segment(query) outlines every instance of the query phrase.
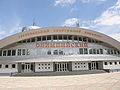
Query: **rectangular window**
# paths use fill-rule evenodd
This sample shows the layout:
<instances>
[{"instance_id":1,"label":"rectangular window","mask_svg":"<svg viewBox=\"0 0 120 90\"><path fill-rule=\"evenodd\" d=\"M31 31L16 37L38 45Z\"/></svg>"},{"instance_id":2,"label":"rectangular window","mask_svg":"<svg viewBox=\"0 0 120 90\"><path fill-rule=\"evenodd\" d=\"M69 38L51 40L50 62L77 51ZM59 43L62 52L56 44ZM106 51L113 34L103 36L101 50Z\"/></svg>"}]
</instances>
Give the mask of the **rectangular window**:
<instances>
[{"instance_id":1,"label":"rectangular window","mask_svg":"<svg viewBox=\"0 0 120 90\"><path fill-rule=\"evenodd\" d=\"M37 37L37 41L41 41L41 37Z\"/></svg>"},{"instance_id":2,"label":"rectangular window","mask_svg":"<svg viewBox=\"0 0 120 90\"><path fill-rule=\"evenodd\" d=\"M15 56L16 54L16 50L12 50L12 56Z\"/></svg>"},{"instance_id":3,"label":"rectangular window","mask_svg":"<svg viewBox=\"0 0 120 90\"><path fill-rule=\"evenodd\" d=\"M53 37L53 40L57 40L57 36L55 34Z\"/></svg>"},{"instance_id":4,"label":"rectangular window","mask_svg":"<svg viewBox=\"0 0 120 90\"><path fill-rule=\"evenodd\" d=\"M103 54L103 49L100 49L100 54Z\"/></svg>"},{"instance_id":5,"label":"rectangular window","mask_svg":"<svg viewBox=\"0 0 120 90\"><path fill-rule=\"evenodd\" d=\"M96 49L93 49L93 54L96 54Z\"/></svg>"},{"instance_id":6,"label":"rectangular window","mask_svg":"<svg viewBox=\"0 0 120 90\"><path fill-rule=\"evenodd\" d=\"M3 51L3 56L6 56L6 51Z\"/></svg>"},{"instance_id":7,"label":"rectangular window","mask_svg":"<svg viewBox=\"0 0 120 90\"><path fill-rule=\"evenodd\" d=\"M30 39L27 39L27 43L30 43Z\"/></svg>"},{"instance_id":8,"label":"rectangular window","mask_svg":"<svg viewBox=\"0 0 120 90\"><path fill-rule=\"evenodd\" d=\"M104 65L107 65L107 62L104 62Z\"/></svg>"},{"instance_id":9,"label":"rectangular window","mask_svg":"<svg viewBox=\"0 0 120 90\"><path fill-rule=\"evenodd\" d=\"M84 48L84 54L88 54L88 49L86 48Z\"/></svg>"},{"instance_id":10,"label":"rectangular window","mask_svg":"<svg viewBox=\"0 0 120 90\"><path fill-rule=\"evenodd\" d=\"M51 35L47 36L47 40L51 40L51 36L49 36Z\"/></svg>"},{"instance_id":11,"label":"rectangular window","mask_svg":"<svg viewBox=\"0 0 120 90\"><path fill-rule=\"evenodd\" d=\"M12 64L12 68L15 68L17 66L14 64Z\"/></svg>"},{"instance_id":12,"label":"rectangular window","mask_svg":"<svg viewBox=\"0 0 120 90\"><path fill-rule=\"evenodd\" d=\"M22 55L25 55L25 49L22 50Z\"/></svg>"},{"instance_id":13,"label":"rectangular window","mask_svg":"<svg viewBox=\"0 0 120 90\"><path fill-rule=\"evenodd\" d=\"M83 48L80 48L79 51L80 54L83 54Z\"/></svg>"},{"instance_id":14,"label":"rectangular window","mask_svg":"<svg viewBox=\"0 0 120 90\"><path fill-rule=\"evenodd\" d=\"M110 62L110 65L112 65L112 62Z\"/></svg>"},{"instance_id":15,"label":"rectangular window","mask_svg":"<svg viewBox=\"0 0 120 90\"><path fill-rule=\"evenodd\" d=\"M58 38L60 40L62 40L62 35L59 35Z\"/></svg>"},{"instance_id":16,"label":"rectangular window","mask_svg":"<svg viewBox=\"0 0 120 90\"><path fill-rule=\"evenodd\" d=\"M99 49L97 49L97 54L99 54Z\"/></svg>"},{"instance_id":17,"label":"rectangular window","mask_svg":"<svg viewBox=\"0 0 120 90\"><path fill-rule=\"evenodd\" d=\"M18 49L18 50L17 54L20 55L21 55L21 49Z\"/></svg>"},{"instance_id":18,"label":"rectangular window","mask_svg":"<svg viewBox=\"0 0 120 90\"><path fill-rule=\"evenodd\" d=\"M2 68L2 64L0 64L0 68Z\"/></svg>"},{"instance_id":19,"label":"rectangular window","mask_svg":"<svg viewBox=\"0 0 120 90\"><path fill-rule=\"evenodd\" d=\"M92 54L92 49L89 49L89 54Z\"/></svg>"},{"instance_id":20,"label":"rectangular window","mask_svg":"<svg viewBox=\"0 0 120 90\"><path fill-rule=\"evenodd\" d=\"M64 35L63 38L65 40L67 40L67 35Z\"/></svg>"},{"instance_id":21,"label":"rectangular window","mask_svg":"<svg viewBox=\"0 0 120 90\"><path fill-rule=\"evenodd\" d=\"M11 50L8 50L7 56L11 56Z\"/></svg>"},{"instance_id":22,"label":"rectangular window","mask_svg":"<svg viewBox=\"0 0 120 90\"><path fill-rule=\"evenodd\" d=\"M35 38L31 38L31 42L35 42Z\"/></svg>"},{"instance_id":23,"label":"rectangular window","mask_svg":"<svg viewBox=\"0 0 120 90\"><path fill-rule=\"evenodd\" d=\"M5 64L5 68L8 68L10 66L6 65Z\"/></svg>"},{"instance_id":24,"label":"rectangular window","mask_svg":"<svg viewBox=\"0 0 120 90\"><path fill-rule=\"evenodd\" d=\"M42 39L42 41L45 41L46 40L46 36L43 36Z\"/></svg>"},{"instance_id":25,"label":"rectangular window","mask_svg":"<svg viewBox=\"0 0 120 90\"><path fill-rule=\"evenodd\" d=\"M0 56L2 56L2 50L0 50Z\"/></svg>"},{"instance_id":26,"label":"rectangular window","mask_svg":"<svg viewBox=\"0 0 120 90\"><path fill-rule=\"evenodd\" d=\"M115 63L116 66L117 64L117 62L113 62Z\"/></svg>"}]
</instances>

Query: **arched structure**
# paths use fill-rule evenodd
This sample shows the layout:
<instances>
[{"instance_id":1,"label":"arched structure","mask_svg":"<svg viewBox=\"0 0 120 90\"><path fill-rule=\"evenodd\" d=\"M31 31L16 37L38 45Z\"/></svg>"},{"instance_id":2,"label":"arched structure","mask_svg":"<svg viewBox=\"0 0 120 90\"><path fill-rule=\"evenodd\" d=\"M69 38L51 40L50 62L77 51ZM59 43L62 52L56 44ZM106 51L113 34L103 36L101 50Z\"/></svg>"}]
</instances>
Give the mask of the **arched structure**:
<instances>
[{"instance_id":1,"label":"arched structure","mask_svg":"<svg viewBox=\"0 0 120 90\"><path fill-rule=\"evenodd\" d=\"M98 69L102 70L106 69L115 70L119 70L120 68L120 42L119 42L112 38L104 34L94 31L76 27L49 27L45 28L38 28L33 30L27 31L26 31L12 35L1 40L0 41L0 71L1 73L20 72L35 72L54 71L61 72L70 71L91 70Z\"/></svg>"}]
</instances>

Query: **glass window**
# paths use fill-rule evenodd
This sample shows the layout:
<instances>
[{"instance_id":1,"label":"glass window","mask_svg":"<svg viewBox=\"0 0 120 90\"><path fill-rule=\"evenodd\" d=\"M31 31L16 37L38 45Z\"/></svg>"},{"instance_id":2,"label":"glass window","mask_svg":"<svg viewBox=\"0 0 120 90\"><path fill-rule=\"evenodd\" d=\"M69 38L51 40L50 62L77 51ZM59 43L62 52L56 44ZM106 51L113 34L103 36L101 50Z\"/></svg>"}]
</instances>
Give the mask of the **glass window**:
<instances>
[{"instance_id":1,"label":"glass window","mask_svg":"<svg viewBox=\"0 0 120 90\"><path fill-rule=\"evenodd\" d=\"M2 68L2 64L0 64L0 68Z\"/></svg>"},{"instance_id":2,"label":"glass window","mask_svg":"<svg viewBox=\"0 0 120 90\"><path fill-rule=\"evenodd\" d=\"M91 39L89 38L88 37L88 42L91 43Z\"/></svg>"},{"instance_id":3,"label":"glass window","mask_svg":"<svg viewBox=\"0 0 120 90\"><path fill-rule=\"evenodd\" d=\"M2 56L2 50L0 50L0 56Z\"/></svg>"},{"instance_id":4,"label":"glass window","mask_svg":"<svg viewBox=\"0 0 120 90\"><path fill-rule=\"evenodd\" d=\"M14 64L12 64L12 68L15 68L17 66Z\"/></svg>"},{"instance_id":5,"label":"glass window","mask_svg":"<svg viewBox=\"0 0 120 90\"><path fill-rule=\"evenodd\" d=\"M7 56L11 56L11 50L8 50Z\"/></svg>"},{"instance_id":6,"label":"glass window","mask_svg":"<svg viewBox=\"0 0 120 90\"><path fill-rule=\"evenodd\" d=\"M83 38L79 37L79 41L82 41L82 39Z\"/></svg>"},{"instance_id":7,"label":"glass window","mask_svg":"<svg viewBox=\"0 0 120 90\"><path fill-rule=\"evenodd\" d=\"M63 38L65 40L67 40L67 35L64 35Z\"/></svg>"},{"instance_id":8,"label":"glass window","mask_svg":"<svg viewBox=\"0 0 120 90\"><path fill-rule=\"evenodd\" d=\"M35 38L31 38L31 42L35 42Z\"/></svg>"},{"instance_id":9,"label":"glass window","mask_svg":"<svg viewBox=\"0 0 120 90\"><path fill-rule=\"evenodd\" d=\"M21 55L21 49L18 49L18 50L17 54L20 55Z\"/></svg>"},{"instance_id":10,"label":"glass window","mask_svg":"<svg viewBox=\"0 0 120 90\"><path fill-rule=\"evenodd\" d=\"M84 54L88 54L88 49L86 48L84 48Z\"/></svg>"},{"instance_id":11,"label":"glass window","mask_svg":"<svg viewBox=\"0 0 120 90\"><path fill-rule=\"evenodd\" d=\"M103 49L100 49L100 54L103 54Z\"/></svg>"},{"instance_id":12,"label":"glass window","mask_svg":"<svg viewBox=\"0 0 120 90\"><path fill-rule=\"evenodd\" d=\"M30 43L30 39L27 39L27 43Z\"/></svg>"},{"instance_id":13,"label":"glass window","mask_svg":"<svg viewBox=\"0 0 120 90\"><path fill-rule=\"evenodd\" d=\"M53 40L57 40L57 35L54 35L53 38Z\"/></svg>"},{"instance_id":14,"label":"glass window","mask_svg":"<svg viewBox=\"0 0 120 90\"><path fill-rule=\"evenodd\" d=\"M10 66L6 65L5 64L5 68L8 68Z\"/></svg>"},{"instance_id":15,"label":"glass window","mask_svg":"<svg viewBox=\"0 0 120 90\"><path fill-rule=\"evenodd\" d=\"M84 36L83 41L86 42L87 40L86 36L85 38Z\"/></svg>"},{"instance_id":16,"label":"glass window","mask_svg":"<svg viewBox=\"0 0 120 90\"><path fill-rule=\"evenodd\" d=\"M26 40L23 40L23 43L26 43Z\"/></svg>"},{"instance_id":17,"label":"glass window","mask_svg":"<svg viewBox=\"0 0 120 90\"><path fill-rule=\"evenodd\" d=\"M112 65L112 62L110 62L110 65Z\"/></svg>"},{"instance_id":18,"label":"glass window","mask_svg":"<svg viewBox=\"0 0 120 90\"><path fill-rule=\"evenodd\" d=\"M58 38L60 40L62 40L62 35L59 35Z\"/></svg>"},{"instance_id":19,"label":"glass window","mask_svg":"<svg viewBox=\"0 0 120 90\"><path fill-rule=\"evenodd\" d=\"M53 54L56 55L58 55L58 50L54 50Z\"/></svg>"},{"instance_id":20,"label":"glass window","mask_svg":"<svg viewBox=\"0 0 120 90\"><path fill-rule=\"evenodd\" d=\"M50 50L46 53L49 55L51 55L51 51Z\"/></svg>"},{"instance_id":21,"label":"glass window","mask_svg":"<svg viewBox=\"0 0 120 90\"><path fill-rule=\"evenodd\" d=\"M16 50L12 50L12 56L15 56L16 54Z\"/></svg>"},{"instance_id":22,"label":"glass window","mask_svg":"<svg viewBox=\"0 0 120 90\"><path fill-rule=\"evenodd\" d=\"M107 50L108 54L110 54L110 50L109 49Z\"/></svg>"},{"instance_id":23,"label":"glass window","mask_svg":"<svg viewBox=\"0 0 120 90\"><path fill-rule=\"evenodd\" d=\"M63 55L63 51L59 50L59 55Z\"/></svg>"},{"instance_id":24,"label":"glass window","mask_svg":"<svg viewBox=\"0 0 120 90\"><path fill-rule=\"evenodd\" d=\"M97 49L97 54L99 54L99 49Z\"/></svg>"},{"instance_id":25,"label":"glass window","mask_svg":"<svg viewBox=\"0 0 120 90\"><path fill-rule=\"evenodd\" d=\"M72 34L71 36L70 34L68 37L68 40L72 40L73 38Z\"/></svg>"},{"instance_id":26,"label":"glass window","mask_svg":"<svg viewBox=\"0 0 120 90\"><path fill-rule=\"evenodd\" d=\"M74 36L74 40L78 41L78 37L76 36Z\"/></svg>"},{"instance_id":27,"label":"glass window","mask_svg":"<svg viewBox=\"0 0 120 90\"><path fill-rule=\"evenodd\" d=\"M115 63L116 66L117 64L117 62L113 62Z\"/></svg>"},{"instance_id":28,"label":"glass window","mask_svg":"<svg viewBox=\"0 0 120 90\"><path fill-rule=\"evenodd\" d=\"M92 49L89 49L89 54L92 54Z\"/></svg>"},{"instance_id":29,"label":"glass window","mask_svg":"<svg viewBox=\"0 0 120 90\"><path fill-rule=\"evenodd\" d=\"M25 55L25 49L22 50L22 55Z\"/></svg>"},{"instance_id":30,"label":"glass window","mask_svg":"<svg viewBox=\"0 0 120 90\"><path fill-rule=\"evenodd\" d=\"M96 54L96 49L93 49L93 54Z\"/></svg>"},{"instance_id":31,"label":"glass window","mask_svg":"<svg viewBox=\"0 0 120 90\"><path fill-rule=\"evenodd\" d=\"M41 41L41 36L39 37L37 37L37 41Z\"/></svg>"},{"instance_id":32,"label":"glass window","mask_svg":"<svg viewBox=\"0 0 120 90\"><path fill-rule=\"evenodd\" d=\"M105 65L107 65L107 62L104 62Z\"/></svg>"},{"instance_id":33,"label":"glass window","mask_svg":"<svg viewBox=\"0 0 120 90\"><path fill-rule=\"evenodd\" d=\"M83 54L83 48L80 48L79 51L80 54Z\"/></svg>"},{"instance_id":34,"label":"glass window","mask_svg":"<svg viewBox=\"0 0 120 90\"><path fill-rule=\"evenodd\" d=\"M111 50L111 54L113 54L113 50Z\"/></svg>"},{"instance_id":35,"label":"glass window","mask_svg":"<svg viewBox=\"0 0 120 90\"><path fill-rule=\"evenodd\" d=\"M51 40L51 36L49 36L51 35L47 36L47 40Z\"/></svg>"},{"instance_id":36,"label":"glass window","mask_svg":"<svg viewBox=\"0 0 120 90\"><path fill-rule=\"evenodd\" d=\"M46 40L46 36L43 36L42 39L42 41L45 41Z\"/></svg>"},{"instance_id":37,"label":"glass window","mask_svg":"<svg viewBox=\"0 0 120 90\"><path fill-rule=\"evenodd\" d=\"M6 51L3 51L3 56L6 56Z\"/></svg>"},{"instance_id":38,"label":"glass window","mask_svg":"<svg viewBox=\"0 0 120 90\"><path fill-rule=\"evenodd\" d=\"M27 49L27 55L30 55L30 51L31 50Z\"/></svg>"},{"instance_id":39,"label":"glass window","mask_svg":"<svg viewBox=\"0 0 120 90\"><path fill-rule=\"evenodd\" d=\"M117 54L116 50L114 50L114 54Z\"/></svg>"}]
</instances>

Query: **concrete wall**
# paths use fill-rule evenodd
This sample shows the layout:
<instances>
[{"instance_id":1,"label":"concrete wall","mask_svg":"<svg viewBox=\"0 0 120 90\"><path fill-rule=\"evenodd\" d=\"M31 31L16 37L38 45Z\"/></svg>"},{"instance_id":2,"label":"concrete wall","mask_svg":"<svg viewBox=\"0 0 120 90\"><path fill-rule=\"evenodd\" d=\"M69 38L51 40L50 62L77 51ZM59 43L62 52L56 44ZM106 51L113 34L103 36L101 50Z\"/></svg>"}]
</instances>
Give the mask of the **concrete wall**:
<instances>
[{"instance_id":1,"label":"concrete wall","mask_svg":"<svg viewBox=\"0 0 120 90\"><path fill-rule=\"evenodd\" d=\"M12 64L13 64L15 63L9 64L11 63L7 63L5 64L1 64L2 66L0 69L0 73L9 73L14 72L18 72L18 69L17 64L15 64L15 68L12 68ZM5 68L5 65L8 65L8 68Z\"/></svg>"},{"instance_id":2,"label":"concrete wall","mask_svg":"<svg viewBox=\"0 0 120 90\"><path fill-rule=\"evenodd\" d=\"M106 60L107 64L106 66L104 61L103 64L103 69L120 69L120 61L110 61L109 62L107 61ZM111 65L110 66L110 62L113 64ZM117 64L114 63L117 62Z\"/></svg>"},{"instance_id":3,"label":"concrete wall","mask_svg":"<svg viewBox=\"0 0 120 90\"><path fill-rule=\"evenodd\" d=\"M49 63L44 62L46 63L41 63L37 62L39 63L35 63L35 72L44 72L53 71L53 63L51 63L47 62Z\"/></svg>"},{"instance_id":4,"label":"concrete wall","mask_svg":"<svg viewBox=\"0 0 120 90\"><path fill-rule=\"evenodd\" d=\"M83 70L88 70L88 62L72 62L72 71Z\"/></svg>"}]
</instances>

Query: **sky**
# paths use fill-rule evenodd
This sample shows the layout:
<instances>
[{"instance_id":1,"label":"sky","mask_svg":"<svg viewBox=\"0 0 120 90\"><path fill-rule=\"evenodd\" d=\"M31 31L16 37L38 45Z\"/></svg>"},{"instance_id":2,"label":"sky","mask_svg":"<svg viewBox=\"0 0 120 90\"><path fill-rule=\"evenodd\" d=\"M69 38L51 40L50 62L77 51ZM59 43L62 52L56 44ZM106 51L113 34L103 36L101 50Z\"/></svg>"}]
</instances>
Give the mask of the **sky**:
<instances>
[{"instance_id":1,"label":"sky","mask_svg":"<svg viewBox=\"0 0 120 90\"><path fill-rule=\"evenodd\" d=\"M33 20L35 21L37 26L42 27L52 27L61 26L76 27L76 23L79 23L80 27L85 28L99 32L109 35L115 38L120 40L120 0L0 0L0 39L13 34L21 32L22 27L27 26L31 26L33 22Z\"/></svg>"}]
</instances>

